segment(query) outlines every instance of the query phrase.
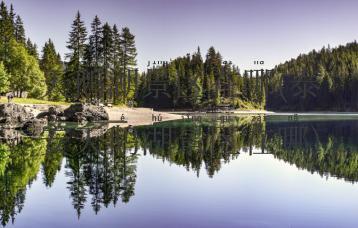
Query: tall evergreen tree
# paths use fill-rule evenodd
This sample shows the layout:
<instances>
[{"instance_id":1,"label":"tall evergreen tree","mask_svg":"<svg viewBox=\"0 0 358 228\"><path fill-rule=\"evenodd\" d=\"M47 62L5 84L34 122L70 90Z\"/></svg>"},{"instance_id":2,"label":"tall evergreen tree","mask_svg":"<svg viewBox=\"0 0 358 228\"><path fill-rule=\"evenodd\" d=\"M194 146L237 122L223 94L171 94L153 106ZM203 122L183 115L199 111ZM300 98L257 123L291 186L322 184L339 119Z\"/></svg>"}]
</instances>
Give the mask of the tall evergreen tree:
<instances>
[{"instance_id":1,"label":"tall evergreen tree","mask_svg":"<svg viewBox=\"0 0 358 228\"><path fill-rule=\"evenodd\" d=\"M9 43L13 35L14 28L13 27L13 22L10 16L4 1L1 1L0 6L0 52L1 50L0 57L0 61L2 61L6 62L8 54L9 48Z\"/></svg>"},{"instance_id":2,"label":"tall evergreen tree","mask_svg":"<svg viewBox=\"0 0 358 228\"><path fill-rule=\"evenodd\" d=\"M89 44L90 42L89 49L89 54L92 60L92 69L90 82L91 84L91 91L92 97L95 93L97 98L100 98L100 90L102 83L102 75L100 71L101 64L102 60L102 42L103 36L101 22L98 16L96 15L92 23L91 24L91 34L89 38Z\"/></svg>"},{"instance_id":3,"label":"tall evergreen tree","mask_svg":"<svg viewBox=\"0 0 358 228\"><path fill-rule=\"evenodd\" d=\"M16 17L15 26L15 35L14 33L16 41L20 43L25 44L26 42L25 31L22 19L21 18L18 14Z\"/></svg>"},{"instance_id":4,"label":"tall evergreen tree","mask_svg":"<svg viewBox=\"0 0 358 228\"><path fill-rule=\"evenodd\" d=\"M81 16L79 11L78 11L72 25L72 29L70 33L67 47L70 51L66 57L70 59L70 60L66 69L65 76L66 91L65 94L67 100L79 100L82 96L82 88L83 86L81 80L82 80L81 73L82 75L83 66L82 62L86 48L85 42L86 42L87 33L86 28L83 21L81 20ZM74 99L73 95L76 94Z\"/></svg>"},{"instance_id":5,"label":"tall evergreen tree","mask_svg":"<svg viewBox=\"0 0 358 228\"><path fill-rule=\"evenodd\" d=\"M40 66L45 75L47 87L48 88L47 93L48 99L51 100L58 101L63 99L63 93L62 95L63 85L62 87L63 79L62 81L63 73L63 68L60 56L56 53L55 46L50 38L45 44L42 51L42 55L40 63Z\"/></svg>"},{"instance_id":6,"label":"tall evergreen tree","mask_svg":"<svg viewBox=\"0 0 358 228\"><path fill-rule=\"evenodd\" d=\"M114 25L112 30L113 38L113 91L113 101L116 105L119 101L119 81L121 73L122 55L123 57L121 43L121 38L119 32L119 31L116 25Z\"/></svg>"},{"instance_id":7,"label":"tall evergreen tree","mask_svg":"<svg viewBox=\"0 0 358 228\"><path fill-rule=\"evenodd\" d=\"M113 41L112 30L109 24L107 22L103 27L103 37L102 41L103 53L103 81L101 87L101 93L104 101L107 102L108 100L108 96L110 91L112 91L110 88L111 84L108 83L111 76L111 68L113 60Z\"/></svg>"},{"instance_id":8,"label":"tall evergreen tree","mask_svg":"<svg viewBox=\"0 0 358 228\"><path fill-rule=\"evenodd\" d=\"M13 28L15 24L15 19L16 13L15 15L13 4L10 4L10 7L9 16L12 23Z\"/></svg>"},{"instance_id":9,"label":"tall evergreen tree","mask_svg":"<svg viewBox=\"0 0 358 228\"><path fill-rule=\"evenodd\" d=\"M37 44L32 42L30 39L31 38L28 38L26 43L26 47L29 54L34 57L38 60L39 58L39 56L37 48Z\"/></svg>"},{"instance_id":10,"label":"tall evergreen tree","mask_svg":"<svg viewBox=\"0 0 358 228\"><path fill-rule=\"evenodd\" d=\"M128 81L127 79L127 74L129 69L133 69L136 65L136 61L137 51L135 45L135 37L130 31L128 27L126 27L122 29L121 37L122 57L122 79L123 83L122 85L123 97L123 101L126 102L128 98L128 94L130 89L129 87L131 78L130 77Z\"/></svg>"}]
</instances>

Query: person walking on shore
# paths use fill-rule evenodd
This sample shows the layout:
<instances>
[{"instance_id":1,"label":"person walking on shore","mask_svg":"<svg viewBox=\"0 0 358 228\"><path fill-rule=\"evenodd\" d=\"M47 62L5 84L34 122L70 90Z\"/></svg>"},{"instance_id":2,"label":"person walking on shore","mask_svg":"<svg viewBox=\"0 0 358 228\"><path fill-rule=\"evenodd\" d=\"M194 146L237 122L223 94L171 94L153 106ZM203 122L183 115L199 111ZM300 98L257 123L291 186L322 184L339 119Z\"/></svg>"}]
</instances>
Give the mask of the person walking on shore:
<instances>
[{"instance_id":1,"label":"person walking on shore","mask_svg":"<svg viewBox=\"0 0 358 228\"><path fill-rule=\"evenodd\" d=\"M11 102L13 98L13 94L11 93L7 95L8 103L10 103Z\"/></svg>"}]
</instances>

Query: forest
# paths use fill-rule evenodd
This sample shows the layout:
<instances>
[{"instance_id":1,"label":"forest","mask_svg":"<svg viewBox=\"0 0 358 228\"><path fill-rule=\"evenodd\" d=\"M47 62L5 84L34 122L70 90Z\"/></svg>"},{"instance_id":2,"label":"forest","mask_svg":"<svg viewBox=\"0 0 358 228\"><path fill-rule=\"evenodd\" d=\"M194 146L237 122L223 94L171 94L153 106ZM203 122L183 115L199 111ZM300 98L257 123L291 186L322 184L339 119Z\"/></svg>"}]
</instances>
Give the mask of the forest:
<instances>
[{"instance_id":1,"label":"forest","mask_svg":"<svg viewBox=\"0 0 358 228\"><path fill-rule=\"evenodd\" d=\"M338 48L324 47L318 51L314 50L307 54L300 55L296 58L279 65L275 67L273 76L269 79L266 108L272 110L302 110L300 111L315 110L348 111L358 111L358 45L355 40L354 42L339 46Z\"/></svg>"},{"instance_id":2,"label":"forest","mask_svg":"<svg viewBox=\"0 0 358 228\"><path fill-rule=\"evenodd\" d=\"M0 5L0 95L11 91L20 97L24 96L24 91L30 97L55 101L65 100L69 102L97 100L114 103L125 103L134 96L134 80L136 73L136 55L135 38L128 27L120 28L115 24L102 23L98 16L93 19L89 33L78 11L71 26L71 30L68 37L67 47L68 52L64 61L56 50L53 42L50 38L45 44L40 55L36 46L30 39L26 38L24 26L21 16L16 14L12 5L8 6L2 1Z\"/></svg>"},{"instance_id":3,"label":"forest","mask_svg":"<svg viewBox=\"0 0 358 228\"><path fill-rule=\"evenodd\" d=\"M137 64L137 52L135 38L128 27L119 28L116 24L103 23L97 15L91 23L90 28L86 27L79 11L75 16L68 35L67 47L68 51L63 60L57 51L51 38L46 42L38 54L38 46L26 37L23 19L17 15L12 5L8 6L2 1L0 5L0 96L12 92L19 97L25 96L42 100L74 102L90 102L142 106L154 108L170 108L200 110L207 110L220 108L253 109L264 109L276 111L358 111L358 45L356 41L333 48L325 47L318 51L314 50L278 65L272 69L242 70L237 66L228 61L214 47L210 47L203 58L199 46L196 51L150 68L143 72L139 72Z\"/></svg>"},{"instance_id":4,"label":"forest","mask_svg":"<svg viewBox=\"0 0 358 228\"><path fill-rule=\"evenodd\" d=\"M238 67L234 65L229 61L224 61L222 56L214 47L210 47L207 53L204 61L201 54L199 46L197 50L193 55L188 54L185 56L177 58L169 63L149 69L141 78L142 78L138 93L139 104L145 106L152 106L159 103L162 107L185 108L202 109L221 106L225 105L233 108L258 109L264 108L265 102L265 77L254 77L253 73L245 72L242 76ZM153 96L154 91L158 93Z\"/></svg>"}]
</instances>

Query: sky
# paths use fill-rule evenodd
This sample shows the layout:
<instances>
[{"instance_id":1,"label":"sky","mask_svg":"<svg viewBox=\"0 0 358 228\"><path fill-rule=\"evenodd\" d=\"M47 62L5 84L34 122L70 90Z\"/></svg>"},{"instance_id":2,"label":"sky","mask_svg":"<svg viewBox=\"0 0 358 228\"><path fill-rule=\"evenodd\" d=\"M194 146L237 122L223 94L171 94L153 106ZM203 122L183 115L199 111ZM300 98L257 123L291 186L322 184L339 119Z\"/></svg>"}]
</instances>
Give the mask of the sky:
<instances>
[{"instance_id":1,"label":"sky","mask_svg":"<svg viewBox=\"0 0 358 228\"><path fill-rule=\"evenodd\" d=\"M145 69L148 61L165 61L194 52L200 46L203 58L211 45L222 54L225 60L231 61L242 69L269 69L282 62L296 57L301 53L307 53L313 49L320 49L328 44L332 47L354 41L358 38L358 0L352 0L222 0L99 0L4 0L8 4L13 3L16 12L24 20L26 35L36 42L40 49L49 38L53 40L57 49L63 57L67 53L66 44L71 25L78 9L88 28L95 15L99 16L102 21L122 27L127 26L136 37L136 44L138 52L137 60L140 69ZM254 61L265 61L263 66L254 65Z\"/></svg>"}]
</instances>

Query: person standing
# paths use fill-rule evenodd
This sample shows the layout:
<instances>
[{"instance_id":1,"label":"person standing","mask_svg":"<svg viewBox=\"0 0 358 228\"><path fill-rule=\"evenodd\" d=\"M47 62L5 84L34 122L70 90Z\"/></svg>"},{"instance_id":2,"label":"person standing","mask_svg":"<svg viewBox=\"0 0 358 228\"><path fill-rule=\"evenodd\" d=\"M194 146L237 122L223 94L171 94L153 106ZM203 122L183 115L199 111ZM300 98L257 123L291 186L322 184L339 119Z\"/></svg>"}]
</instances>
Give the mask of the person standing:
<instances>
[{"instance_id":1,"label":"person standing","mask_svg":"<svg viewBox=\"0 0 358 228\"><path fill-rule=\"evenodd\" d=\"M13 98L13 94L11 93L9 93L7 97L8 101L8 103L12 103L11 102Z\"/></svg>"}]
</instances>

